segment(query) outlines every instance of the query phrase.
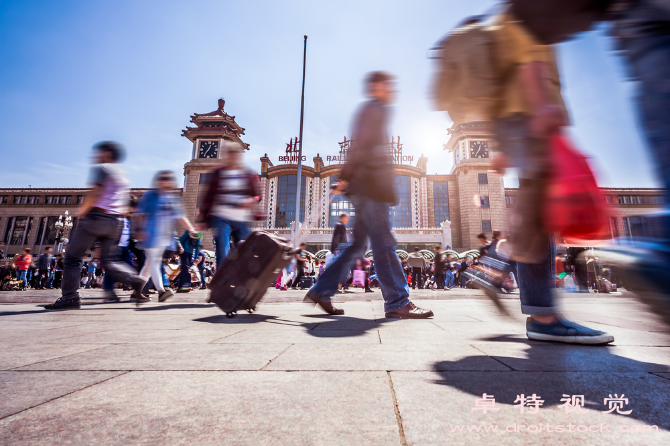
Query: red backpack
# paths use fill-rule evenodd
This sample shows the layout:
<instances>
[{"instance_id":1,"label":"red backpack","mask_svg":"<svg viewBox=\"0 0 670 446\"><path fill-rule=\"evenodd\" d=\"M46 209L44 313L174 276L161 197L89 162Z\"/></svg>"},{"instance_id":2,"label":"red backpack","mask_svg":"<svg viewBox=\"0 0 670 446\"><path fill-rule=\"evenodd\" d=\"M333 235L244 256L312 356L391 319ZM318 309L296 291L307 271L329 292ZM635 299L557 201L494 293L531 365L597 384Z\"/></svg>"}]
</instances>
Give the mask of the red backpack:
<instances>
[{"instance_id":1,"label":"red backpack","mask_svg":"<svg viewBox=\"0 0 670 446\"><path fill-rule=\"evenodd\" d=\"M593 244L584 244L584 241L602 240L610 238L607 222L607 214L603 198L593 173L586 158L572 147L568 139L562 133L558 133L552 137L550 142L552 172L547 191L544 209L544 225L547 233L557 233L564 244L576 244L580 246L593 246Z\"/></svg>"}]
</instances>

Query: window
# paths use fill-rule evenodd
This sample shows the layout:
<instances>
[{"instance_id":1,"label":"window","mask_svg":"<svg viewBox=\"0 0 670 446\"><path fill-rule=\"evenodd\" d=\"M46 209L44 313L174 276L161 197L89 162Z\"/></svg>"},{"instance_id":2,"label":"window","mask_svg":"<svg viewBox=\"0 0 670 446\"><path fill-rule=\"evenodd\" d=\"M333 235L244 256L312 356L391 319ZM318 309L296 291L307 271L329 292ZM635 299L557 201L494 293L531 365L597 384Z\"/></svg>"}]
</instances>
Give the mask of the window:
<instances>
[{"instance_id":1,"label":"window","mask_svg":"<svg viewBox=\"0 0 670 446\"><path fill-rule=\"evenodd\" d=\"M49 204L49 205L53 204L57 204L57 197L55 196L45 196L45 204Z\"/></svg>"},{"instance_id":2,"label":"window","mask_svg":"<svg viewBox=\"0 0 670 446\"><path fill-rule=\"evenodd\" d=\"M291 223L295 221L296 211L296 202L295 204L297 185L297 175L284 175L277 178L277 199L275 211L275 227L278 228L290 227ZM301 187L299 215L300 221L303 222L305 217L305 193L306 177L303 175L301 179L302 186Z\"/></svg>"},{"instance_id":3,"label":"window","mask_svg":"<svg viewBox=\"0 0 670 446\"><path fill-rule=\"evenodd\" d=\"M489 208L490 206L489 197L487 196L480 196L480 206L483 208Z\"/></svg>"},{"instance_id":4,"label":"window","mask_svg":"<svg viewBox=\"0 0 670 446\"><path fill-rule=\"evenodd\" d=\"M622 218L623 222L624 236L629 239L630 235L629 217L624 217Z\"/></svg>"},{"instance_id":5,"label":"window","mask_svg":"<svg viewBox=\"0 0 670 446\"><path fill-rule=\"evenodd\" d=\"M39 204L39 198L41 198L37 195L31 195L33 196L28 196L28 204Z\"/></svg>"},{"instance_id":6,"label":"window","mask_svg":"<svg viewBox=\"0 0 670 446\"><path fill-rule=\"evenodd\" d=\"M22 245L28 224L28 217L16 217L14 222L14 226L12 230L11 236L8 244L13 245Z\"/></svg>"},{"instance_id":7,"label":"window","mask_svg":"<svg viewBox=\"0 0 670 446\"><path fill-rule=\"evenodd\" d=\"M481 224L482 232L491 232L492 230L491 220L482 220Z\"/></svg>"},{"instance_id":8,"label":"window","mask_svg":"<svg viewBox=\"0 0 670 446\"><path fill-rule=\"evenodd\" d=\"M4 195L0 196L0 205L3 204L7 204L8 202L8 197L7 195Z\"/></svg>"},{"instance_id":9,"label":"window","mask_svg":"<svg viewBox=\"0 0 670 446\"><path fill-rule=\"evenodd\" d=\"M4 234L2 240L5 244L7 244L9 240L9 235L14 221L14 217L9 217L6 222L6 224Z\"/></svg>"},{"instance_id":10,"label":"window","mask_svg":"<svg viewBox=\"0 0 670 446\"><path fill-rule=\"evenodd\" d=\"M615 217L609 217L610 227L611 234L613 238L615 238L619 237L619 232L617 224L617 218Z\"/></svg>"},{"instance_id":11,"label":"window","mask_svg":"<svg viewBox=\"0 0 670 446\"><path fill-rule=\"evenodd\" d=\"M630 196L623 196L623 203L626 204L630 204Z\"/></svg>"},{"instance_id":12,"label":"window","mask_svg":"<svg viewBox=\"0 0 670 446\"><path fill-rule=\"evenodd\" d=\"M409 176L401 175L395 175L394 179L398 202L398 204L390 209L389 215L391 220L391 224L393 228L408 228L412 226L411 219L411 180Z\"/></svg>"},{"instance_id":13,"label":"window","mask_svg":"<svg viewBox=\"0 0 670 446\"><path fill-rule=\"evenodd\" d=\"M55 224L59 217L47 217L47 221L45 227L45 232L43 241L43 245L51 245L55 244L56 238L56 229Z\"/></svg>"},{"instance_id":14,"label":"window","mask_svg":"<svg viewBox=\"0 0 670 446\"><path fill-rule=\"evenodd\" d=\"M79 205L84 204L85 198L85 196L83 195L77 195L76 204L77 204Z\"/></svg>"},{"instance_id":15,"label":"window","mask_svg":"<svg viewBox=\"0 0 670 446\"><path fill-rule=\"evenodd\" d=\"M448 187L448 182L444 181L445 182L433 182L434 215L435 227L440 227L442 222L449 220L449 210Z\"/></svg>"},{"instance_id":16,"label":"window","mask_svg":"<svg viewBox=\"0 0 670 446\"><path fill-rule=\"evenodd\" d=\"M617 200L618 204L624 204L624 197L622 196L617 196Z\"/></svg>"},{"instance_id":17,"label":"window","mask_svg":"<svg viewBox=\"0 0 670 446\"><path fill-rule=\"evenodd\" d=\"M629 217L630 233L632 237L645 237L644 217Z\"/></svg>"},{"instance_id":18,"label":"window","mask_svg":"<svg viewBox=\"0 0 670 446\"><path fill-rule=\"evenodd\" d=\"M27 202L27 196L14 196L13 199L13 204L17 205L18 204L26 204Z\"/></svg>"},{"instance_id":19,"label":"window","mask_svg":"<svg viewBox=\"0 0 670 446\"><path fill-rule=\"evenodd\" d=\"M486 173L479 173L478 176L478 183L481 184L488 184L488 177Z\"/></svg>"},{"instance_id":20,"label":"window","mask_svg":"<svg viewBox=\"0 0 670 446\"><path fill-rule=\"evenodd\" d=\"M334 197L331 203L329 212L328 223L328 227L334 227L339 220L340 215L344 213L348 214L350 218L347 227L349 228L353 227L355 219L355 209L353 205L342 193ZM337 182L337 176L331 176L330 179L331 186L334 186Z\"/></svg>"},{"instance_id":21,"label":"window","mask_svg":"<svg viewBox=\"0 0 670 446\"><path fill-rule=\"evenodd\" d=\"M612 204L613 202L613 197L610 195L606 195L605 198L605 203L608 204Z\"/></svg>"},{"instance_id":22,"label":"window","mask_svg":"<svg viewBox=\"0 0 670 446\"><path fill-rule=\"evenodd\" d=\"M211 174L209 173L204 173L199 175L199 184L208 184L210 180L211 176Z\"/></svg>"},{"instance_id":23,"label":"window","mask_svg":"<svg viewBox=\"0 0 670 446\"><path fill-rule=\"evenodd\" d=\"M44 232L44 226L46 222L46 217L41 217L43 218L40 218L37 232L36 237L34 243L34 245L41 245L42 243L42 239Z\"/></svg>"},{"instance_id":24,"label":"window","mask_svg":"<svg viewBox=\"0 0 670 446\"><path fill-rule=\"evenodd\" d=\"M636 196L632 196L630 197L631 201L631 204L637 205L638 203L639 205L638 201L638 197Z\"/></svg>"},{"instance_id":25,"label":"window","mask_svg":"<svg viewBox=\"0 0 670 446\"><path fill-rule=\"evenodd\" d=\"M68 195L63 195L59 197L59 204L71 204L71 200L72 196Z\"/></svg>"},{"instance_id":26,"label":"window","mask_svg":"<svg viewBox=\"0 0 670 446\"><path fill-rule=\"evenodd\" d=\"M512 195L510 196L506 196L505 199L506 205L514 205L516 202L516 196Z\"/></svg>"}]
</instances>

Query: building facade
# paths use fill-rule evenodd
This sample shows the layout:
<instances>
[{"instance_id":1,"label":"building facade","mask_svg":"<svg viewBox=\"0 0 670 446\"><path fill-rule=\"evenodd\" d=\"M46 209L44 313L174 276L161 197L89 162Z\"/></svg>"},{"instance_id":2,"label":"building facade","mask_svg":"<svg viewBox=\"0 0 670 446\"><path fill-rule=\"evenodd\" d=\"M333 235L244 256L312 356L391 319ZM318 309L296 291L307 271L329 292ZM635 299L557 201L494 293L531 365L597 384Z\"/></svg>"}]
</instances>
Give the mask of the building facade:
<instances>
[{"instance_id":1,"label":"building facade","mask_svg":"<svg viewBox=\"0 0 670 446\"><path fill-rule=\"evenodd\" d=\"M400 249L427 248L438 244L461 252L478 247L477 234L483 232L490 236L493 230L507 231L509 209L515 205L518 189L504 187L503 178L490 170L495 147L492 131L486 123L475 122L451 127L444 149L454 162L450 174L427 174L427 157L407 154L399 137L393 137L389 149L395 162L393 184L396 189L399 203L392 208L389 216ZM292 234L296 211L302 221L316 209L320 201L325 199L343 167L351 141L346 138L332 149L324 147L314 155L302 154L301 195L296 206L298 145L297 138L287 144L285 154L272 159L267 154L260 159L261 206L267 217L256 224L256 228L287 237ZM8 188L0 190L0 233L9 255L19 253L22 247L31 247L36 254L48 246L58 247L56 221L67 210L73 217L84 199L85 189L23 189ZM225 101L220 99L217 110L206 114L192 114L191 121L196 127L187 127L181 134L191 142L191 151L185 150L184 185L181 191L187 216L191 219L196 218L198 198L205 190L209 171L222 160L221 146L227 141L243 142L244 129L224 111ZM663 204L662 191L658 189L602 188L604 199L610 210L610 231L614 237L644 235L644 215L658 210ZM306 241L311 252L329 248L334 226L342 212L352 216L349 226L354 224L356 211L345 196L336 196L331 204L320 212ZM213 249L211 232L205 231L204 244L206 249ZM133 194L140 195L147 189L133 189Z\"/></svg>"}]
</instances>

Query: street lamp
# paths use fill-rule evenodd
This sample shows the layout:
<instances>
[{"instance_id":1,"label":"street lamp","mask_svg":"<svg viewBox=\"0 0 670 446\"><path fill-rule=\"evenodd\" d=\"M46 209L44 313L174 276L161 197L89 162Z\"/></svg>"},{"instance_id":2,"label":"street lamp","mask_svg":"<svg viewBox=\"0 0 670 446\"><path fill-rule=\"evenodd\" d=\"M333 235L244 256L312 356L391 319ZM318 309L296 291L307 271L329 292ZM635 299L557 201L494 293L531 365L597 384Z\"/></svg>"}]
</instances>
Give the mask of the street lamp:
<instances>
[{"instance_id":1,"label":"street lamp","mask_svg":"<svg viewBox=\"0 0 670 446\"><path fill-rule=\"evenodd\" d=\"M59 244L55 252L60 253L63 247L68 243L68 239L62 237L66 234L73 228L72 218L66 210L65 212L65 219L62 214L59 216L58 221L54 224L56 231L56 242Z\"/></svg>"}]
</instances>

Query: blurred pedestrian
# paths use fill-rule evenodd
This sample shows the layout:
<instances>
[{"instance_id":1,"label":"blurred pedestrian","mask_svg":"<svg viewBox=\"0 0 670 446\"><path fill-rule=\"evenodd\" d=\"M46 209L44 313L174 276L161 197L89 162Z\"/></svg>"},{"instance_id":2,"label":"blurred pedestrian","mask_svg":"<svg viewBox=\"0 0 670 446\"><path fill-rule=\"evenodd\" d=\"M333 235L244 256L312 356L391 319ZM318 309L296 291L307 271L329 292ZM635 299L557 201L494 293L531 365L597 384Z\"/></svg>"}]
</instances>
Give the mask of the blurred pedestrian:
<instances>
[{"instance_id":1,"label":"blurred pedestrian","mask_svg":"<svg viewBox=\"0 0 670 446\"><path fill-rule=\"evenodd\" d=\"M37 264L38 271L38 276L39 280L36 287L38 289L44 289L47 287L50 273L53 256L52 255L52 247L46 247L43 253L39 256Z\"/></svg>"},{"instance_id":2,"label":"blurred pedestrian","mask_svg":"<svg viewBox=\"0 0 670 446\"><path fill-rule=\"evenodd\" d=\"M409 254L407 262L409 267L411 268L412 276L412 289L416 289L417 285L420 290L423 285L423 276L422 272L426 265L426 261L422 254L419 252L419 248L415 247L413 253Z\"/></svg>"},{"instance_id":3,"label":"blurred pedestrian","mask_svg":"<svg viewBox=\"0 0 670 446\"><path fill-rule=\"evenodd\" d=\"M177 250L175 238L175 230L178 222L186 227L191 235L196 236L194 227L185 215L180 197L176 192L176 180L173 172L168 170L162 170L155 175L152 190L145 192L141 198L136 211L138 238L147 258L140 273L144 285L151 277L154 286L158 292L158 299L161 303L174 295L173 291L164 287L161 271L163 254L166 249ZM152 300L147 296L140 293L136 296L138 304ZM190 283L190 275L187 268L182 267L189 276L188 282Z\"/></svg>"},{"instance_id":4,"label":"blurred pedestrian","mask_svg":"<svg viewBox=\"0 0 670 446\"><path fill-rule=\"evenodd\" d=\"M385 303L385 316L391 318L427 318L433 316L432 311L419 308L409 300L409 288L399 260L395 251L397 243L392 233L389 215L390 207L396 203L397 199L393 185L393 161L388 150L389 144L387 124L390 105L394 102L395 90L393 77L384 71L369 73L365 83L366 93L369 99L360 108L356 115L352 138L353 144L349 150L346 164L342 170L334 194L347 193L356 210L356 219L353 232L353 242L324 273L306 295L306 300L314 302L330 314L344 314L344 310L335 308L331 302L331 298L357 258L362 255L368 237L371 243L380 285Z\"/></svg>"},{"instance_id":5,"label":"blurred pedestrian","mask_svg":"<svg viewBox=\"0 0 670 446\"><path fill-rule=\"evenodd\" d=\"M17 256L14 261L14 265L16 266L17 275L17 279L20 283L19 284L19 290L26 290L28 286L28 277L27 273L32 264L32 257L30 253L32 249L28 248L24 248L21 255Z\"/></svg>"},{"instance_id":6,"label":"blurred pedestrian","mask_svg":"<svg viewBox=\"0 0 670 446\"><path fill-rule=\"evenodd\" d=\"M44 306L46 310L80 308L81 303L79 293L81 259L90 247L99 241L101 248L101 259L104 267L120 281L133 286L136 294L140 294L143 281L132 268L112 260L122 228L121 216L125 214L129 195L129 183L120 164L123 157L123 148L115 142L107 141L94 145L94 165L91 170L90 183L93 187L86 195L84 205L80 208L77 225L72 234L65 256L62 289L62 295L55 303Z\"/></svg>"},{"instance_id":7,"label":"blurred pedestrian","mask_svg":"<svg viewBox=\"0 0 670 446\"><path fill-rule=\"evenodd\" d=\"M258 175L243 164L243 153L246 147L236 142L227 142L222 145L222 164L211 172L206 194L201 201L196 221L198 229L214 228L215 237L215 247L217 268L221 267L230 250L231 240L235 243L245 240L250 233L250 223L256 219L261 218L259 214L254 212L254 208L260 200L261 195Z\"/></svg>"}]
</instances>

